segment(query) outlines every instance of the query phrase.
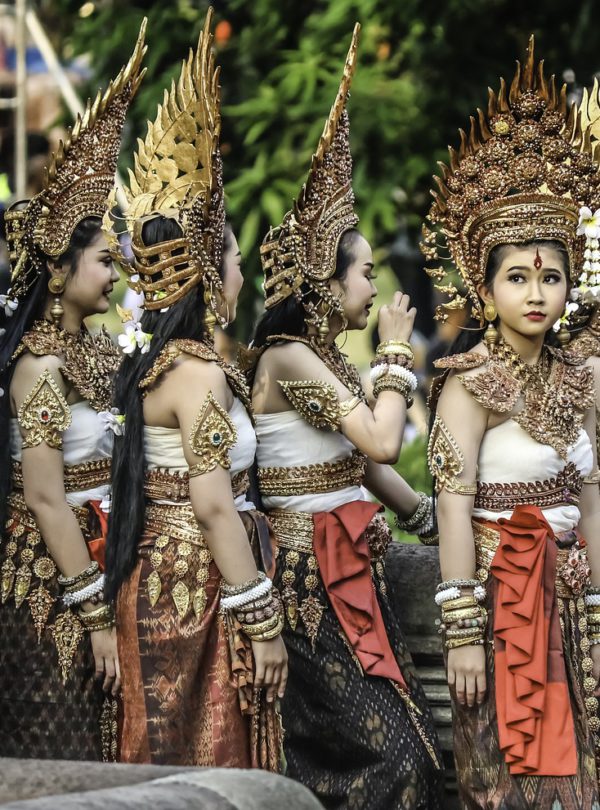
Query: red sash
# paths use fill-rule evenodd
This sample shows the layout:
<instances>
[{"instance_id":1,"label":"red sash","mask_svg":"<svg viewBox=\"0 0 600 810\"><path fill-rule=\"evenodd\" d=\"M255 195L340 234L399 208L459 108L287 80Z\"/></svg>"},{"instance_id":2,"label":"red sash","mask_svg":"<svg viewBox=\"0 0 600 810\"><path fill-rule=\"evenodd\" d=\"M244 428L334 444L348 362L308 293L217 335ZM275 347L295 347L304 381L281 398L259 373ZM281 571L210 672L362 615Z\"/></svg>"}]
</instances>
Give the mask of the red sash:
<instances>
[{"instance_id":1,"label":"red sash","mask_svg":"<svg viewBox=\"0 0 600 810\"><path fill-rule=\"evenodd\" d=\"M321 575L334 611L366 674L392 679L406 690L406 684L389 642L371 576L369 547L364 533L375 514L381 509L380 505L365 501L352 501L328 512L314 514L314 552L317 558Z\"/></svg>"},{"instance_id":2,"label":"red sash","mask_svg":"<svg viewBox=\"0 0 600 810\"><path fill-rule=\"evenodd\" d=\"M569 776L577 773L575 732L567 681L555 588L557 546L552 530L538 507L518 505L510 520L499 519L500 542L490 569L497 582L494 617L496 702L500 746L511 773L550 776Z\"/></svg>"}]
</instances>

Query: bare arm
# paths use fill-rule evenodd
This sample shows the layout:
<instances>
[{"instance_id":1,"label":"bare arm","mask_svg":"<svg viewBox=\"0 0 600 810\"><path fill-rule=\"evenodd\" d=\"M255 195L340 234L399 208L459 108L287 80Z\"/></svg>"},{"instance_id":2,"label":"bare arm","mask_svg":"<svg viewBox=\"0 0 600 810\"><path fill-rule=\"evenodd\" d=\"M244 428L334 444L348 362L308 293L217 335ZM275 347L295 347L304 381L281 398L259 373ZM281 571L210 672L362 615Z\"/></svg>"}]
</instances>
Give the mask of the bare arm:
<instances>
[{"instance_id":1,"label":"bare arm","mask_svg":"<svg viewBox=\"0 0 600 810\"><path fill-rule=\"evenodd\" d=\"M377 463L369 459L364 483L367 489L383 504L402 518L408 517L414 513L419 503L419 497L403 478L389 465Z\"/></svg>"},{"instance_id":2,"label":"bare arm","mask_svg":"<svg viewBox=\"0 0 600 810\"><path fill-rule=\"evenodd\" d=\"M592 585L600 586L600 491L597 483L584 483L580 501L581 518L579 528L587 542L588 557L591 570ZM596 418L595 407L589 409L586 415L584 426L592 444L593 456L593 470L598 470L598 463L595 437L596 427Z\"/></svg>"}]
</instances>

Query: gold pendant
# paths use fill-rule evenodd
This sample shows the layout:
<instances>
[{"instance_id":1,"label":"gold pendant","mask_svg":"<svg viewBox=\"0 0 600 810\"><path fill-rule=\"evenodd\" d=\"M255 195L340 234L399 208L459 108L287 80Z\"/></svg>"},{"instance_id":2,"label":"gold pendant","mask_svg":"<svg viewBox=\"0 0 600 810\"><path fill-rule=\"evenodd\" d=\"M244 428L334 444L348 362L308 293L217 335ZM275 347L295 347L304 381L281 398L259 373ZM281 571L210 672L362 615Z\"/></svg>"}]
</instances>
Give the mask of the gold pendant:
<instances>
[{"instance_id":1,"label":"gold pendant","mask_svg":"<svg viewBox=\"0 0 600 810\"><path fill-rule=\"evenodd\" d=\"M41 636L47 622L50 612L55 600L44 586L41 584L29 595L28 600L32 617L37 632L38 640L38 644L41 640Z\"/></svg>"},{"instance_id":2,"label":"gold pendant","mask_svg":"<svg viewBox=\"0 0 600 810\"><path fill-rule=\"evenodd\" d=\"M25 562L16 571L14 591L15 595L15 604L17 608L19 608L27 596L30 586L32 573L29 567Z\"/></svg>"},{"instance_id":3,"label":"gold pendant","mask_svg":"<svg viewBox=\"0 0 600 810\"><path fill-rule=\"evenodd\" d=\"M196 617L200 619L203 615L206 607L207 601L207 597L205 589L201 587L196 590L193 599L192 604L194 612Z\"/></svg>"},{"instance_id":4,"label":"gold pendant","mask_svg":"<svg viewBox=\"0 0 600 810\"><path fill-rule=\"evenodd\" d=\"M178 581L172 589L172 597L179 615L180 619L184 618L188 612L190 599L189 589L182 581Z\"/></svg>"},{"instance_id":5,"label":"gold pendant","mask_svg":"<svg viewBox=\"0 0 600 810\"><path fill-rule=\"evenodd\" d=\"M2 565L1 574L1 589L0 596L2 604L5 604L12 591L15 578L15 565L13 559L7 558Z\"/></svg>"},{"instance_id":6,"label":"gold pendant","mask_svg":"<svg viewBox=\"0 0 600 810\"><path fill-rule=\"evenodd\" d=\"M313 652L315 652L316 644L316 640L325 607L312 593L302 603L299 612L304 624Z\"/></svg>"},{"instance_id":7,"label":"gold pendant","mask_svg":"<svg viewBox=\"0 0 600 810\"><path fill-rule=\"evenodd\" d=\"M58 655L58 661L62 676L63 683L66 683L77 648L84 635L83 627L81 623L71 610L67 610L59 615L52 629L52 633Z\"/></svg>"},{"instance_id":8,"label":"gold pendant","mask_svg":"<svg viewBox=\"0 0 600 810\"><path fill-rule=\"evenodd\" d=\"M147 580L147 587L148 597L151 607L155 607L158 601L162 591L162 585L160 577L157 571L153 569Z\"/></svg>"},{"instance_id":9,"label":"gold pendant","mask_svg":"<svg viewBox=\"0 0 600 810\"><path fill-rule=\"evenodd\" d=\"M284 602L287 620L291 629L295 631L297 626L298 618L298 597L296 591L290 586L286 586L282 592L282 598Z\"/></svg>"}]
</instances>

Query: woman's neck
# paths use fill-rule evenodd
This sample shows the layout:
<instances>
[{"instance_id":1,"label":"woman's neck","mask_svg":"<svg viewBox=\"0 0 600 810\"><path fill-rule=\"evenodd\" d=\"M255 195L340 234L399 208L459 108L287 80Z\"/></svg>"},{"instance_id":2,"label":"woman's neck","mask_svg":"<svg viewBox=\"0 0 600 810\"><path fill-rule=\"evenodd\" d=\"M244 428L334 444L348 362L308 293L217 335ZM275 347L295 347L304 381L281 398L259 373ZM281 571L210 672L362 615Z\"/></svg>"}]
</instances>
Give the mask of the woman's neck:
<instances>
[{"instance_id":1,"label":"woman's neck","mask_svg":"<svg viewBox=\"0 0 600 810\"><path fill-rule=\"evenodd\" d=\"M530 365L534 365L539 361L543 348L545 335L527 336L520 333L501 323L499 327L499 332L502 337L521 358L524 362Z\"/></svg>"},{"instance_id":2,"label":"woman's neck","mask_svg":"<svg viewBox=\"0 0 600 810\"><path fill-rule=\"evenodd\" d=\"M83 322L83 315L74 312L66 307L59 323L60 328L72 334L78 334L81 329ZM50 322L54 322L51 313L53 301L51 300L47 302L44 312L44 318Z\"/></svg>"}]
</instances>

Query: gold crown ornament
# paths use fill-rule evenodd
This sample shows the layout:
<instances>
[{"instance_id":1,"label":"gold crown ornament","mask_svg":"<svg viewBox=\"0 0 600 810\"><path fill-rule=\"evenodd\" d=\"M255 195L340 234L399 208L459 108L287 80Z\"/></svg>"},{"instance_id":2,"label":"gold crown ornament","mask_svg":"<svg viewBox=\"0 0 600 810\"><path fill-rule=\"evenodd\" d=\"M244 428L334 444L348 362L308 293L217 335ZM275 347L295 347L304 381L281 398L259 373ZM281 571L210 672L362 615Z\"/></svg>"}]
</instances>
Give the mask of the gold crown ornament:
<instances>
[{"instance_id":1,"label":"gold crown ornament","mask_svg":"<svg viewBox=\"0 0 600 810\"><path fill-rule=\"evenodd\" d=\"M569 256L571 281L577 282L583 265L585 242L580 221L580 209L585 206L595 210L600 203L599 149L592 144L589 126L575 106L568 109L565 86L557 92L554 77L546 80L542 61L536 64L532 35L524 66L518 63L510 88L501 80L498 94L490 90L487 114L477 109L477 118L471 117L469 135L460 129L460 148L449 148L449 165L440 163L441 177L435 177L438 189L432 192L434 200L423 228L422 251L429 264L450 258L461 280L465 294L460 294L452 280L452 271L440 266L425 268L428 275L438 282L434 287L451 298L437 308L436 319L447 320L448 311L471 305L471 315L483 326L484 318L477 288L484 280L489 255L494 246L537 239L558 240L564 244ZM445 248L450 256L440 255Z\"/></svg>"},{"instance_id":2,"label":"gold crown ornament","mask_svg":"<svg viewBox=\"0 0 600 810\"><path fill-rule=\"evenodd\" d=\"M15 301L22 300L40 273L44 271L46 257L58 258L68 249L74 229L84 219L91 217L103 218L108 206L108 198L115 185L115 176L123 128L128 108L139 87L145 72L140 66L147 48L144 43L147 20L143 19L132 57L104 92L98 91L93 104L90 99L82 116L78 115L74 124L51 158L50 164L45 173L42 191L30 200L16 203L6 212L6 235L12 270L11 283L8 296Z\"/></svg>"},{"instance_id":3,"label":"gold crown ornament","mask_svg":"<svg viewBox=\"0 0 600 810\"><path fill-rule=\"evenodd\" d=\"M211 29L213 9L209 8L195 54L192 49L183 64L179 78L165 94L154 122L148 122L148 131L144 142L140 138L134 160L134 169L129 171L130 187L126 192L128 203L126 218L132 240L133 262L123 262L131 288L143 293L145 310L167 309L202 282L205 287L205 300L218 318L216 295L223 289L219 271L222 262L225 222L224 196L219 139L221 129L219 71L214 64ZM181 228L183 237L153 245L145 245L142 233L145 222L159 215L175 219Z\"/></svg>"},{"instance_id":4,"label":"gold crown ornament","mask_svg":"<svg viewBox=\"0 0 600 810\"><path fill-rule=\"evenodd\" d=\"M261 246L261 257L264 274L265 307L269 309L294 294L299 301L304 299L301 289L304 282L315 295L317 303L304 301L307 311L307 323L317 323L323 316L317 309L324 307L327 313L342 312L340 302L332 295L328 282L335 272L338 245L342 235L358 223L358 218L354 211L354 196L352 188L352 160L349 142L349 120L346 106L356 65L360 25L356 23L337 95L326 122L305 183L298 198L279 226L270 229Z\"/></svg>"}]
</instances>

